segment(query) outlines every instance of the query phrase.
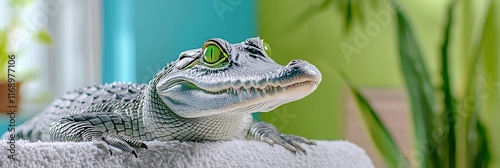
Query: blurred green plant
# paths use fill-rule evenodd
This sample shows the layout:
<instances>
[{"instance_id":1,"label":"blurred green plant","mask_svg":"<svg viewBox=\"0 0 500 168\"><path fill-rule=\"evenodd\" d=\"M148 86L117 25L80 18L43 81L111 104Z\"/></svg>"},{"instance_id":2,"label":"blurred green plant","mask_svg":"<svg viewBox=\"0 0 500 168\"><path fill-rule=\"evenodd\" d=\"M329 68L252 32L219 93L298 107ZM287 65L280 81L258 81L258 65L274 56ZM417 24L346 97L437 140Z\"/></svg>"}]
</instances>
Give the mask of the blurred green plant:
<instances>
[{"instance_id":1,"label":"blurred green plant","mask_svg":"<svg viewBox=\"0 0 500 168\"><path fill-rule=\"evenodd\" d=\"M27 31L26 26L22 21L20 17L23 11L30 7L36 0L9 0L11 1L1 2L7 4L9 8L9 18L2 18L5 20L10 21L2 28L0 28L0 69L4 69L0 74L0 81L7 81L7 72L5 69L7 69L9 57L7 56L13 54L18 56L21 51L15 50L11 44L14 41L15 35L19 35L19 32ZM35 30L31 38L35 41L42 44L52 44L52 38L46 29ZM25 72L19 72L23 75L19 75L22 79L17 81L25 81L36 76L36 71L32 70L25 70ZM1 17L6 17L5 15Z\"/></svg>"},{"instance_id":2,"label":"blurred green plant","mask_svg":"<svg viewBox=\"0 0 500 168\"><path fill-rule=\"evenodd\" d=\"M398 148L396 144L391 135L387 129L385 125L378 116L376 111L371 106L367 100L343 72L339 72L342 78L347 84L350 90L354 97L359 108L359 112L361 113L362 119L368 126L367 128L370 135L374 143L378 149L384 149L379 151L382 156L388 167L407 167L408 165L402 153Z\"/></svg>"},{"instance_id":3,"label":"blurred green plant","mask_svg":"<svg viewBox=\"0 0 500 168\"><path fill-rule=\"evenodd\" d=\"M456 26L453 17L459 2L466 6L462 12L464 16L474 15L470 7L473 0L451 1L446 12L446 23L443 33L443 41L441 46L440 83L441 87L435 87L434 78L430 74L412 27L398 1L394 0L389 0L393 7L397 20L398 40L400 64L404 77L411 107L413 123L415 146L413 154L418 158L412 167L433 167L437 168L444 167L488 167L491 155L489 149L488 132L479 114L500 110L498 103L500 99L499 95L489 94L497 89L499 75L499 51L500 41L493 36L499 28L500 21L496 15L495 0L488 1L487 10L481 23L480 28L465 28L463 34L471 34L471 37L464 38L466 46L461 56L467 60L466 66L461 73L466 75L464 87L460 95L453 91L450 76L449 50L452 40L451 29ZM388 167L406 167L410 166L409 158L403 156L375 110L349 79L341 73L342 78L346 81L357 103L360 113L374 144ZM342 2L348 6L342 6L346 21L346 27L350 28L354 18L353 15L363 16L362 11L352 12L352 4L359 4L357 0L341 0L335 2ZM322 6L332 4L333 0L325 0ZM487 90L489 97L477 90ZM452 42L458 42L454 38Z\"/></svg>"},{"instance_id":4,"label":"blurred green plant","mask_svg":"<svg viewBox=\"0 0 500 168\"><path fill-rule=\"evenodd\" d=\"M344 31L348 33L352 28L355 22L363 22L368 14L362 11L373 9L381 6L383 0L370 0L367 4L366 1L360 0L324 0L321 4L314 6L310 7L305 11L298 17L296 19L292 24L293 25L298 25L308 19L312 16L318 13L333 7L337 13L338 12L344 15ZM296 26L289 26L294 27Z\"/></svg>"}]
</instances>

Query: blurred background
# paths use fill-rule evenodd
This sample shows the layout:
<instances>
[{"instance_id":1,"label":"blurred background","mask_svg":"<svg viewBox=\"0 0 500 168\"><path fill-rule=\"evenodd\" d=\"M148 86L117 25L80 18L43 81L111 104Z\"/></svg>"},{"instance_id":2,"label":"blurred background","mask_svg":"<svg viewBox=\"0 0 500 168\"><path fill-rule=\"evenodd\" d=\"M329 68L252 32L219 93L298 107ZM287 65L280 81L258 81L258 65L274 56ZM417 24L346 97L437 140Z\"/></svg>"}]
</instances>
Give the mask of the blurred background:
<instances>
[{"instance_id":1,"label":"blurred background","mask_svg":"<svg viewBox=\"0 0 500 168\"><path fill-rule=\"evenodd\" d=\"M317 66L322 73L323 79L317 90L305 99L284 105L268 113L259 114L257 118L274 124L283 132L320 140L349 140L363 147L374 161L377 167L498 167L500 159L500 122L495 121L500 118L500 71L498 67L500 55L500 3L494 0L474 1L470 0L422 1L370 0L313 0L309 1L289 0L274 1L214 0L207 1L135 0L2 0L0 4L0 36L1 66L5 68L6 53L16 54L16 79L21 85L20 91L21 105L15 121L18 125L40 111L54 99L69 90L89 85L115 81L146 83L160 69L170 62L176 60L180 52L199 47L209 38L218 37L235 44L251 37L261 36L272 47L273 59L283 65L294 59L303 59ZM10 118L5 113L0 117L1 132L6 131Z\"/></svg>"}]
</instances>

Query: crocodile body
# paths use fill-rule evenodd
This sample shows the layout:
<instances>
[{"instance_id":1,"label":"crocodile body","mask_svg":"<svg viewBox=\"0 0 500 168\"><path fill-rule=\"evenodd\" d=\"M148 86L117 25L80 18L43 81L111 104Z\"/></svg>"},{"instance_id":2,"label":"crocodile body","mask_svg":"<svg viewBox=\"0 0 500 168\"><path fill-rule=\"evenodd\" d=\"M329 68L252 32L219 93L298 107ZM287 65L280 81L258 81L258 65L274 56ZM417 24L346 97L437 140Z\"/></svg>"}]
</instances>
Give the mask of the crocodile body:
<instances>
[{"instance_id":1,"label":"crocodile body","mask_svg":"<svg viewBox=\"0 0 500 168\"><path fill-rule=\"evenodd\" d=\"M257 140L281 145L293 152L305 152L298 143L314 144L314 142L298 136L283 134L277 131L275 127L265 122L255 122L250 115L254 112L267 112L283 104L300 99L313 92L321 80L321 74L313 65L301 60L293 60L286 66L278 65L270 58L270 47L259 38L251 38L241 43L231 44L221 39L211 39L205 42L202 48L183 52L176 61L168 64L154 76L148 84L113 83L86 87L68 92L54 102L42 112L15 129L16 137L22 139L48 141L90 141L111 152L111 146L137 155L134 148L148 148L143 141L159 140L164 141L174 140L183 141L213 141L239 139ZM4 137L12 133L7 132Z\"/></svg>"}]
</instances>

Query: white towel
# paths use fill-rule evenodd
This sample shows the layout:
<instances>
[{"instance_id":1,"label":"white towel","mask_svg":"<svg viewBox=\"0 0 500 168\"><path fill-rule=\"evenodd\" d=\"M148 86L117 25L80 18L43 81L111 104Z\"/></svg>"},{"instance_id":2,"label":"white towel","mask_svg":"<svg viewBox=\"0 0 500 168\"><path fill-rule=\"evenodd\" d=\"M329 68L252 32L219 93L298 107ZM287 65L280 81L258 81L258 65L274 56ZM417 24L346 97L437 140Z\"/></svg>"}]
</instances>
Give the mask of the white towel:
<instances>
[{"instance_id":1,"label":"white towel","mask_svg":"<svg viewBox=\"0 0 500 168\"><path fill-rule=\"evenodd\" d=\"M10 154L10 144L5 140L0 140L0 163L0 167L150 167L154 168L158 167L270 167L274 168L281 167L325 167L332 168L336 167L343 168L369 168L374 167L370 159L367 155L364 150L349 142L343 141L316 141L318 145L314 146L302 145L307 152L307 155L301 154L294 154L279 145L272 146L262 142L238 140L230 141L195 143L197 142L179 142L175 141L165 142L154 141L148 142L144 142L148 145L149 149L137 149L138 158L135 158L133 154L121 151L113 148L113 157L106 151L96 147L92 142L28 142L21 140L15 141L15 161L8 158Z\"/></svg>"}]
</instances>

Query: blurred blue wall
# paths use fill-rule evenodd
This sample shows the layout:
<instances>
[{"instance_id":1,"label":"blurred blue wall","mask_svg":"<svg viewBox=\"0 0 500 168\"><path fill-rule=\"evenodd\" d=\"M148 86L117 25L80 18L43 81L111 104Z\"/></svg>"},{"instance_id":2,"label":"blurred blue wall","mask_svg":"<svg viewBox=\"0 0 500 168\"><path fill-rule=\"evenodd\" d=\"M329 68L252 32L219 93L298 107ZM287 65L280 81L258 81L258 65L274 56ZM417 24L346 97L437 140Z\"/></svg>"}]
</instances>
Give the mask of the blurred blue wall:
<instances>
[{"instance_id":1,"label":"blurred blue wall","mask_svg":"<svg viewBox=\"0 0 500 168\"><path fill-rule=\"evenodd\" d=\"M135 38L135 13L134 0L103 0L102 17L103 31L102 72L102 78L103 82L122 81L136 81L136 77L135 73L136 69Z\"/></svg>"},{"instance_id":2,"label":"blurred blue wall","mask_svg":"<svg viewBox=\"0 0 500 168\"><path fill-rule=\"evenodd\" d=\"M146 83L151 79L156 72L170 62L176 60L180 52L190 49L201 47L205 40L213 37L217 37L225 39L232 43L238 43L250 37L256 36L256 6L254 1L232 0L212 0L208 1L190 0L181 1L163 0L134 1L130 0L105 0L103 4L104 29L103 66L103 82L120 81L126 81Z\"/></svg>"}]
</instances>

